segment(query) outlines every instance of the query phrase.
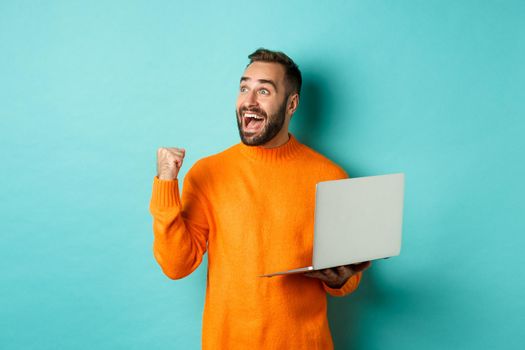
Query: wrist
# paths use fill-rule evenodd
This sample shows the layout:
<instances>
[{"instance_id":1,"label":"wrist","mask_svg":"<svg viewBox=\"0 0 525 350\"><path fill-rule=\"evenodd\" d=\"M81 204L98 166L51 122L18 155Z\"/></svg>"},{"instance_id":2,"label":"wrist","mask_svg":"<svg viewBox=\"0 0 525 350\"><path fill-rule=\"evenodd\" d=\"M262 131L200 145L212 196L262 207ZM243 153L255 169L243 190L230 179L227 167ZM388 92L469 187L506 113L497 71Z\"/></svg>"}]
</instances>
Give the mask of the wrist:
<instances>
[{"instance_id":1,"label":"wrist","mask_svg":"<svg viewBox=\"0 0 525 350\"><path fill-rule=\"evenodd\" d=\"M170 181L177 179L177 176L173 174L161 174L163 173L159 174L158 175L159 180Z\"/></svg>"}]
</instances>

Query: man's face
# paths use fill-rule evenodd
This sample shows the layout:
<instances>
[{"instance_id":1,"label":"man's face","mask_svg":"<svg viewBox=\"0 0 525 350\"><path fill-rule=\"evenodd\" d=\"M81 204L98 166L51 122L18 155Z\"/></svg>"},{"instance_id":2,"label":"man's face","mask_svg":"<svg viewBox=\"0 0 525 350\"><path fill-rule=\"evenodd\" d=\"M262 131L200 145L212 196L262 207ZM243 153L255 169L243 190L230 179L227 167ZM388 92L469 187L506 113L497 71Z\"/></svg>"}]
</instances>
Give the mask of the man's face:
<instances>
[{"instance_id":1,"label":"man's face","mask_svg":"<svg viewBox=\"0 0 525 350\"><path fill-rule=\"evenodd\" d=\"M283 127L286 119L287 95L285 80L285 70L283 66L277 63L258 62L254 62L247 67L241 79L238 97L236 107L237 120L240 136L243 143L252 146L264 145L274 138Z\"/></svg>"}]
</instances>

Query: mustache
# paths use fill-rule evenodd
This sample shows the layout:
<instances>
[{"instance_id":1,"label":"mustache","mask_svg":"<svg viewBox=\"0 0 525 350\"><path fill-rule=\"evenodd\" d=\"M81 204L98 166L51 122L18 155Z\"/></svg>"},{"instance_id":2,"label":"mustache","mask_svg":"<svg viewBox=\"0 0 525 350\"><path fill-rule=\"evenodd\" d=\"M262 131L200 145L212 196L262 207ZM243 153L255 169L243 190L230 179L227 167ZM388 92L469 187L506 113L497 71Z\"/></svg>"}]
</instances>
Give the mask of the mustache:
<instances>
[{"instance_id":1,"label":"mustache","mask_svg":"<svg viewBox=\"0 0 525 350\"><path fill-rule=\"evenodd\" d=\"M266 118L267 118L267 115L265 111L257 107L252 108L242 107L239 109L239 113L241 117L244 113L249 112L253 113L258 114Z\"/></svg>"}]
</instances>

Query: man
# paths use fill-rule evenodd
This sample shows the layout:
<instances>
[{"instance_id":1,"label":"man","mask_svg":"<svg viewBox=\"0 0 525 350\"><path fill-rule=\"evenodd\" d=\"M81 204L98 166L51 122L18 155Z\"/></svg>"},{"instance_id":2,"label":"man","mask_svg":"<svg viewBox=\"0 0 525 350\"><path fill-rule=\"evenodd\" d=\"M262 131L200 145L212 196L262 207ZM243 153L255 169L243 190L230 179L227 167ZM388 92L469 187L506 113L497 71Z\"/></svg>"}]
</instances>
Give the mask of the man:
<instances>
[{"instance_id":1,"label":"man","mask_svg":"<svg viewBox=\"0 0 525 350\"><path fill-rule=\"evenodd\" d=\"M160 148L157 153L158 175L154 180L150 209L154 219L154 256L166 275L174 280L185 277L198 267L204 254L208 250L208 279L204 312L202 346L206 349L333 349L326 313L326 292L340 297L357 289L362 270L370 266L369 262L308 273L269 278L256 277L261 274L310 265L313 242L313 223L316 182L346 178L346 173L336 164L299 142L289 131L289 123L298 106L302 79L297 65L284 53L260 49L249 56L250 61L241 78L236 108L237 123L242 142L220 153L200 160L188 172L184 180L184 190L180 199L177 176L186 151L178 148Z\"/></svg>"}]
</instances>

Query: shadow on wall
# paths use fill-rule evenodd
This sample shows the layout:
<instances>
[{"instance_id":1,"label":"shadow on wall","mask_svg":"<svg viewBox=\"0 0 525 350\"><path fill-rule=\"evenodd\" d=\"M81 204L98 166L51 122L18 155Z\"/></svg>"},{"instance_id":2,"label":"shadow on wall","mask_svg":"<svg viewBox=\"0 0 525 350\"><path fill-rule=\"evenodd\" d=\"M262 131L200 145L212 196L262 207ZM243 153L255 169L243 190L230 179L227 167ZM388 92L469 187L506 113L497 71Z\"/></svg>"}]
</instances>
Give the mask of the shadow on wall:
<instances>
[{"instance_id":1,"label":"shadow on wall","mask_svg":"<svg viewBox=\"0 0 525 350\"><path fill-rule=\"evenodd\" d=\"M334 140L333 131L342 128L349 131L348 136L353 129L353 121L359 112L356 108L356 93L350 81L343 81L333 69L328 68L324 69L315 64L314 69L305 68L308 74L304 76L299 109L292 119L291 126L292 133L303 143L331 159L341 166L354 177L363 173L357 164L350 159L337 157L342 152L334 152L334 148L341 144L341 140ZM343 140L345 144L352 140Z\"/></svg>"},{"instance_id":2,"label":"shadow on wall","mask_svg":"<svg viewBox=\"0 0 525 350\"><path fill-rule=\"evenodd\" d=\"M323 108L326 101L321 84L318 80L305 79L301 90L300 105L296 115L294 115L291 124L298 139L307 145L315 148L316 140L319 136L319 130L321 126L321 116L326 112Z\"/></svg>"},{"instance_id":3,"label":"shadow on wall","mask_svg":"<svg viewBox=\"0 0 525 350\"><path fill-rule=\"evenodd\" d=\"M303 77L303 81L299 108L297 112L293 117L291 125L293 132L301 142L317 150L320 145L319 138L322 134L322 128L326 121L323 117L328 117L327 105L330 104L329 97L326 84L323 84L323 79L317 75L311 75L307 77Z\"/></svg>"}]
</instances>

